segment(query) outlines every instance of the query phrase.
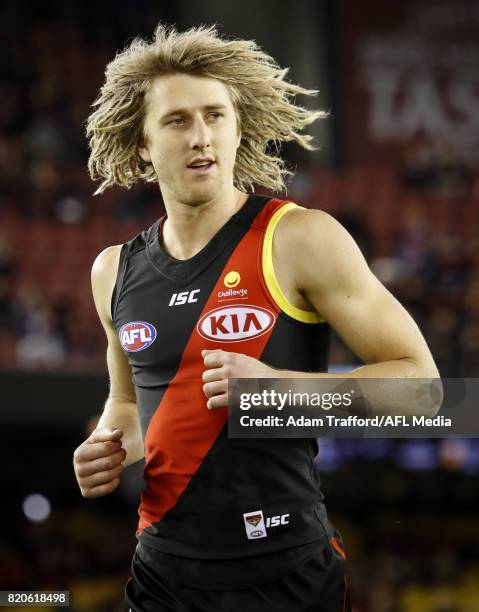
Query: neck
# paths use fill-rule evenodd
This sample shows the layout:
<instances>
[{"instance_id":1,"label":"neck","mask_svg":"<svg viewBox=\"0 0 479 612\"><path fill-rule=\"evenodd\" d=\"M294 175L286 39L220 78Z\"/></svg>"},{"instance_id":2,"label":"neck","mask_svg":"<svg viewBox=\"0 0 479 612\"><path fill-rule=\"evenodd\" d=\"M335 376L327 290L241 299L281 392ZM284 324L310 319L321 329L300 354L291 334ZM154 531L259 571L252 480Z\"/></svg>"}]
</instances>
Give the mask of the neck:
<instances>
[{"instance_id":1,"label":"neck","mask_svg":"<svg viewBox=\"0 0 479 612\"><path fill-rule=\"evenodd\" d=\"M213 199L196 206L165 200L165 206L167 213L167 219L163 227L163 247L168 254L177 259L183 260L190 259L204 247L221 228L244 204L248 195L232 187L229 193L222 193Z\"/></svg>"}]
</instances>

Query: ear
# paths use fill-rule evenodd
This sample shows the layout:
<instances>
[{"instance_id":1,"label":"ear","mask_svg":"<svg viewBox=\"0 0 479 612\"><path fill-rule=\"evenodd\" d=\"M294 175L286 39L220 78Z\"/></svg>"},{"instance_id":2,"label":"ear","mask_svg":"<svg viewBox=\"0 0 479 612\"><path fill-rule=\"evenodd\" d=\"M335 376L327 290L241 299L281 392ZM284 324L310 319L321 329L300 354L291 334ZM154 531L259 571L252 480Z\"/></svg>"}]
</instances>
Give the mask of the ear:
<instances>
[{"instance_id":1,"label":"ear","mask_svg":"<svg viewBox=\"0 0 479 612\"><path fill-rule=\"evenodd\" d=\"M238 131L237 140L237 146L236 148L238 149L241 143L242 136L241 131Z\"/></svg>"},{"instance_id":2,"label":"ear","mask_svg":"<svg viewBox=\"0 0 479 612\"><path fill-rule=\"evenodd\" d=\"M145 145L143 142L138 148L138 152L142 160L147 163L151 163L151 156L149 150Z\"/></svg>"}]
</instances>

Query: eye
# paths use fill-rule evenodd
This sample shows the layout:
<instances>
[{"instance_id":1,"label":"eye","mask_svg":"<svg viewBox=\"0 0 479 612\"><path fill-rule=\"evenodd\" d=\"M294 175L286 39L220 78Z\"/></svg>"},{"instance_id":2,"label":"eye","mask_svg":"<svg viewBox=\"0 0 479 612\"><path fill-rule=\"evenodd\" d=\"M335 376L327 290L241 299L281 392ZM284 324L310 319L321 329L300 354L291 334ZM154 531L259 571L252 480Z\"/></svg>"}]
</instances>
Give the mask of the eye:
<instances>
[{"instance_id":1,"label":"eye","mask_svg":"<svg viewBox=\"0 0 479 612\"><path fill-rule=\"evenodd\" d=\"M219 118L223 116L222 113L218 112L211 112L210 114L209 112L209 117L215 121L219 119Z\"/></svg>"},{"instance_id":2,"label":"eye","mask_svg":"<svg viewBox=\"0 0 479 612\"><path fill-rule=\"evenodd\" d=\"M171 126L172 125L179 126L183 125L185 121L184 118L180 117L176 117L169 122Z\"/></svg>"}]
</instances>

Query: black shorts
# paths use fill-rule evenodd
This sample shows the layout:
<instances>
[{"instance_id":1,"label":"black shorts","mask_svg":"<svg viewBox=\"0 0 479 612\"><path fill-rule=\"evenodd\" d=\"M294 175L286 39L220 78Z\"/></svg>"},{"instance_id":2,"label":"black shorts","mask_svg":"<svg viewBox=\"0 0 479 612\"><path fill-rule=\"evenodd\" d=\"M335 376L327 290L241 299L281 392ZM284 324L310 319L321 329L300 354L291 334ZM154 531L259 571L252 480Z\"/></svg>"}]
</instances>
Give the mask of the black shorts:
<instances>
[{"instance_id":1,"label":"black shorts","mask_svg":"<svg viewBox=\"0 0 479 612\"><path fill-rule=\"evenodd\" d=\"M329 612L351 612L351 607L349 590L344 571L344 555L335 540L334 545L316 549L310 558L299 566L292 572L273 581L255 587L230 590L210 588L206 589L192 588L166 579L155 572L135 553L132 564L132 572L125 589L125 612Z\"/></svg>"}]
</instances>

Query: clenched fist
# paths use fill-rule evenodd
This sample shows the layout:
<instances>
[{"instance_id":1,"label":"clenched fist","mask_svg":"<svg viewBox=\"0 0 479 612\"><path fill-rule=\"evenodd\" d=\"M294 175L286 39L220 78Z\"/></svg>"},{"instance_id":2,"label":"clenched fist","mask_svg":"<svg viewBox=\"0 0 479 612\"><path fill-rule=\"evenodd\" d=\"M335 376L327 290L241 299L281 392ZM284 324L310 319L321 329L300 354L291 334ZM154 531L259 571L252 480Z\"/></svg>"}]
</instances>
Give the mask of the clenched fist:
<instances>
[{"instance_id":1,"label":"clenched fist","mask_svg":"<svg viewBox=\"0 0 479 612\"><path fill-rule=\"evenodd\" d=\"M233 378L275 378L277 375L277 371L256 359L252 357L242 354L218 349L210 350L204 349L201 353L204 362L205 370L202 375L203 387L203 391L208 399L207 406L210 409L215 409L227 406L228 402L228 379Z\"/></svg>"},{"instance_id":2,"label":"clenched fist","mask_svg":"<svg viewBox=\"0 0 479 612\"><path fill-rule=\"evenodd\" d=\"M87 498L94 498L112 493L118 486L120 481L120 475L123 470L122 462L126 459L126 452L122 447L121 439L124 433L118 429L98 428L75 450L73 463L75 473L82 495Z\"/></svg>"}]
</instances>

